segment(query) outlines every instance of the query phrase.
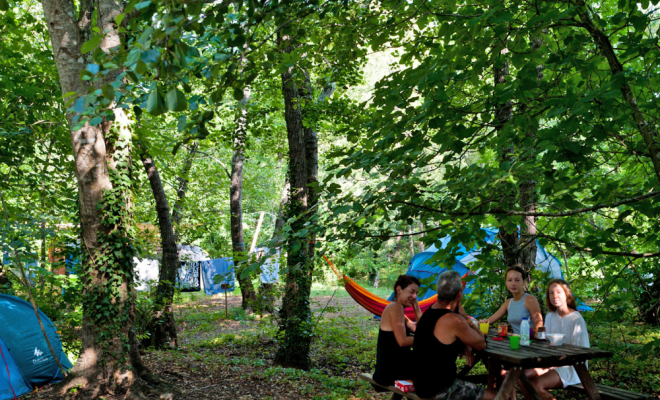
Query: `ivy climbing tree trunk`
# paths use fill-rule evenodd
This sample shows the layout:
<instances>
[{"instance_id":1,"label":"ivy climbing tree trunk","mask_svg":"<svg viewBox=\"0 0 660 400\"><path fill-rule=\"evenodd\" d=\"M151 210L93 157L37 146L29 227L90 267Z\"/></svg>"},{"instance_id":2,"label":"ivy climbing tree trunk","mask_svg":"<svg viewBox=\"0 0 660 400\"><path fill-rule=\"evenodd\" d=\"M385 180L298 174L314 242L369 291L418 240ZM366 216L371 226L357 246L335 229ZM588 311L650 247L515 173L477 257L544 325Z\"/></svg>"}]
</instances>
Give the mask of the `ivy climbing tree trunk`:
<instances>
[{"instance_id":1,"label":"ivy climbing tree trunk","mask_svg":"<svg viewBox=\"0 0 660 400\"><path fill-rule=\"evenodd\" d=\"M177 247L167 199L158 171L152 158L142 146L139 150L142 162L150 184L155 201L161 239L162 255L159 272L159 278L155 302L155 313L147 328L148 336L143 343L147 346L159 348L177 347L177 334L173 311L174 289L176 274L179 263Z\"/></svg>"},{"instance_id":2,"label":"ivy climbing tree trunk","mask_svg":"<svg viewBox=\"0 0 660 400\"><path fill-rule=\"evenodd\" d=\"M238 109L233 140L233 149L230 190L230 213L231 211L230 223L233 253L233 257L236 267L236 275L240 287L242 298L242 308L252 312L257 299L255 289L249 276L244 269L246 257L246 250L244 239L242 205L242 193L243 171L244 154L247 137L247 106L250 96L250 92L247 87L243 92L244 98L238 102Z\"/></svg>"},{"instance_id":3,"label":"ivy climbing tree trunk","mask_svg":"<svg viewBox=\"0 0 660 400\"><path fill-rule=\"evenodd\" d=\"M309 254L311 235L296 235L306 229L305 224L310 218L308 214L310 210L308 181L310 174L308 163L309 157L306 150L305 132L301 105L304 100L294 79L294 66L281 75L282 83L282 92L285 105L285 118L289 151L289 175L290 191L286 211L287 219L293 219L291 226L292 234L288 237L286 245L288 270L280 315L280 332L283 336L276 354L276 362L286 367L308 369L310 365L309 351L312 337L312 315L309 300L312 280L313 264ZM289 42L285 51L289 53L294 49ZM289 39L279 37L280 43Z\"/></svg>"},{"instance_id":4,"label":"ivy climbing tree trunk","mask_svg":"<svg viewBox=\"0 0 660 400\"><path fill-rule=\"evenodd\" d=\"M137 389L138 375L148 375L138 354L134 328L134 290L133 239L130 233L131 203L130 176L131 122L123 109L113 109L114 121L104 120L101 124L93 126L86 124L81 129L74 129L74 113L66 114L70 129L78 184L81 234L81 245L86 256L83 260L83 313L80 356L61 390L76 386L85 398L97 398L107 393L131 397ZM81 51L82 39L91 35L91 7L96 6L98 27L104 35L99 46L106 53L122 44L115 18L123 12L123 3L110 0L100 0L96 3L83 2L79 14L72 0L43 0L42 5L49 32L62 93L74 92L80 95L87 92L87 84L80 79L81 73L86 67L85 57ZM119 72L114 71L101 78L99 86L114 81Z\"/></svg>"}]
</instances>

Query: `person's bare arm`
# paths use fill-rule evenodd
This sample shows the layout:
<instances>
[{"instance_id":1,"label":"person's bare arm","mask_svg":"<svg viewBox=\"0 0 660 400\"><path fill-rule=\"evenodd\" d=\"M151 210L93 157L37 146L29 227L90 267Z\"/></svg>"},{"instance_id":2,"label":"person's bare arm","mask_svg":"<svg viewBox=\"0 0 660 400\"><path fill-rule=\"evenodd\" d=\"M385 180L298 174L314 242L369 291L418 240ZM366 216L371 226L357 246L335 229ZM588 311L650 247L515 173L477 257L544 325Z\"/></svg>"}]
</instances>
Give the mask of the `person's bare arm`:
<instances>
[{"instance_id":1,"label":"person's bare arm","mask_svg":"<svg viewBox=\"0 0 660 400\"><path fill-rule=\"evenodd\" d=\"M406 316L405 318L406 320L405 324L408 329L412 332L415 332L416 330L416 323L411 320Z\"/></svg>"},{"instance_id":2,"label":"person's bare arm","mask_svg":"<svg viewBox=\"0 0 660 400\"><path fill-rule=\"evenodd\" d=\"M492 324L501 319L507 312L510 299L507 299L497 311L490 317L486 319L478 321L484 323Z\"/></svg>"},{"instance_id":3,"label":"person's bare arm","mask_svg":"<svg viewBox=\"0 0 660 400\"><path fill-rule=\"evenodd\" d=\"M531 315L535 332L539 329L538 328L543 326L543 318L541 312L540 305L536 297L531 295L525 297L525 306Z\"/></svg>"},{"instance_id":4,"label":"person's bare arm","mask_svg":"<svg viewBox=\"0 0 660 400\"><path fill-rule=\"evenodd\" d=\"M456 320L454 324L456 337L461 340L464 344L476 350L482 350L486 347L486 343L484 335L481 332L478 327L470 324L463 318L455 315L454 317Z\"/></svg>"},{"instance_id":5,"label":"person's bare arm","mask_svg":"<svg viewBox=\"0 0 660 400\"><path fill-rule=\"evenodd\" d=\"M422 313L422 312L419 306L419 303L416 299L413 304L413 309L415 313L416 321L417 323L421 319Z\"/></svg>"},{"instance_id":6,"label":"person's bare arm","mask_svg":"<svg viewBox=\"0 0 660 400\"><path fill-rule=\"evenodd\" d=\"M421 310L417 301L416 300L413 304L413 311L415 312L416 322L419 322L420 319L422 314ZM416 323L411 320L407 317L406 318L406 325L411 332L415 332L416 330Z\"/></svg>"},{"instance_id":7,"label":"person's bare arm","mask_svg":"<svg viewBox=\"0 0 660 400\"><path fill-rule=\"evenodd\" d=\"M395 304L389 314L390 318L390 322L396 339L400 347L411 347L413 344L413 338L406 335L406 324L408 320L405 316L403 307Z\"/></svg>"}]
</instances>

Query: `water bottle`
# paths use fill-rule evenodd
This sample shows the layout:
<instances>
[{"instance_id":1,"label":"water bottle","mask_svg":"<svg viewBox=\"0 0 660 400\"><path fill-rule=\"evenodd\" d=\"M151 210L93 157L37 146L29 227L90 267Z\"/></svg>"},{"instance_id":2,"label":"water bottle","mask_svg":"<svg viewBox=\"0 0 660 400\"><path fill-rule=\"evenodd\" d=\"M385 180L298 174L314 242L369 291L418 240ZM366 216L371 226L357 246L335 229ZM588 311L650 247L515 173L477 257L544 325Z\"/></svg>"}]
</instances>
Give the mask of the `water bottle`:
<instances>
[{"instance_id":1,"label":"water bottle","mask_svg":"<svg viewBox=\"0 0 660 400\"><path fill-rule=\"evenodd\" d=\"M523 346L529 346L530 344L530 328L529 323L527 318L523 318L521 323L520 330L520 345Z\"/></svg>"}]
</instances>

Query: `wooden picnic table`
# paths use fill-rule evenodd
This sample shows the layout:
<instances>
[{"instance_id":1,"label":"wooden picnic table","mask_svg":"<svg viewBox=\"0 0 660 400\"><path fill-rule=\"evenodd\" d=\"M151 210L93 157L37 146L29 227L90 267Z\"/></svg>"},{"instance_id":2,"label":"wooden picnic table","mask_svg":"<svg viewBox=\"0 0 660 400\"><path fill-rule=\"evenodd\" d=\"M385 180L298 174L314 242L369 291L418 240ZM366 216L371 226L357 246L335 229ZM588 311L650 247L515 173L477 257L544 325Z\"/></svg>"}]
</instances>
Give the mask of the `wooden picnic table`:
<instances>
[{"instance_id":1,"label":"wooden picnic table","mask_svg":"<svg viewBox=\"0 0 660 400\"><path fill-rule=\"evenodd\" d=\"M573 366L581 380L582 384L587 395L592 400L601 400L600 395L586 365L586 361L595 358L608 358L613 356L612 352L566 344L559 346L551 346L548 341L532 340L529 346L520 346L517 350L510 349L509 337L504 337L502 341L496 341L492 338L498 334L495 330L491 330L487 336L487 348L480 353L479 358L488 366L488 387L493 389L500 376L501 368L508 369L508 373L500 386L495 400L503 400L508 398L516 383L519 379L533 397L540 400L540 397L523 372L524 369L566 366ZM465 376L471 367L467 367L460 375Z\"/></svg>"}]
</instances>

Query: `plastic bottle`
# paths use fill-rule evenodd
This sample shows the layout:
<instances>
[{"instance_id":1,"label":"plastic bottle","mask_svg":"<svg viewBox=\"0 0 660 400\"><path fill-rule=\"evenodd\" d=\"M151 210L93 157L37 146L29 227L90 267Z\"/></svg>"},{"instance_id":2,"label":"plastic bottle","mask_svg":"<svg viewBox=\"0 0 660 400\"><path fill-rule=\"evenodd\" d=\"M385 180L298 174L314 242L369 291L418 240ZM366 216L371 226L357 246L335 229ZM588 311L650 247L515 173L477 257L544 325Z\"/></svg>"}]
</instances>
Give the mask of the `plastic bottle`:
<instances>
[{"instance_id":1,"label":"plastic bottle","mask_svg":"<svg viewBox=\"0 0 660 400\"><path fill-rule=\"evenodd\" d=\"M527 318L526 317L522 319L522 320L520 328L520 345L523 346L529 346L530 344L530 328L529 323Z\"/></svg>"}]
</instances>

